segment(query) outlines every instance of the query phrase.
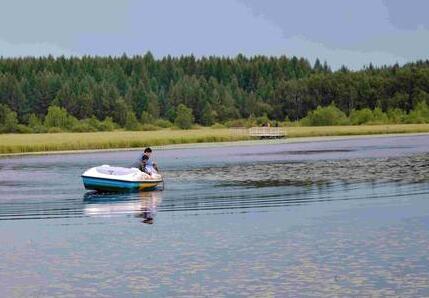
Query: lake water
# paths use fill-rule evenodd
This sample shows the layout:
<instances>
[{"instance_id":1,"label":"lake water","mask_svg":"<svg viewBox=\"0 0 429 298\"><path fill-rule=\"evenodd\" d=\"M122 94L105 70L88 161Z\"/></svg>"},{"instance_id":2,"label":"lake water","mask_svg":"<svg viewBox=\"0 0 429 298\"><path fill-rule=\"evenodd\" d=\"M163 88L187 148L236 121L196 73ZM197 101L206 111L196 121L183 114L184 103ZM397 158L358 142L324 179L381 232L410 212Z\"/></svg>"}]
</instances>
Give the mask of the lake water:
<instances>
[{"instance_id":1,"label":"lake water","mask_svg":"<svg viewBox=\"0 0 429 298\"><path fill-rule=\"evenodd\" d=\"M429 135L311 142L209 147L205 148L159 150L154 152L154 157L160 165L166 180L164 191L122 194L93 194L84 190L80 176L86 168L103 164L128 167L137 157L136 151L0 158L0 296L60 296L95 297L128 296L342 296L429 296Z\"/></svg>"}]
</instances>

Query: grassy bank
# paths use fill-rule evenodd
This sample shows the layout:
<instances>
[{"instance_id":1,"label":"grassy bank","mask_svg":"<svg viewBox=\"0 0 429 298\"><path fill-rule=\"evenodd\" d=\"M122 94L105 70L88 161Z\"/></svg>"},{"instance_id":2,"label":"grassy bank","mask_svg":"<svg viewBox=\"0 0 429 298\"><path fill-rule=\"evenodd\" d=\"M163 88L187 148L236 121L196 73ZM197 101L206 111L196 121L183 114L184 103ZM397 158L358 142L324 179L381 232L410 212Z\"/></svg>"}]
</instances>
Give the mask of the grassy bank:
<instances>
[{"instance_id":1,"label":"grassy bank","mask_svg":"<svg viewBox=\"0 0 429 298\"><path fill-rule=\"evenodd\" d=\"M328 126L306 127L290 127L286 129L288 137L302 137L325 136L335 136L358 135L388 134L413 133L420 133L429 132L429 124L393 124L391 125L366 125L344 126Z\"/></svg>"},{"instance_id":2,"label":"grassy bank","mask_svg":"<svg viewBox=\"0 0 429 298\"><path fill-rule=\"evenodd\" d=\"M173 144L232 141L244 140L249 138L247 136L234 134L228 129L218 129L202 128L204 129L186 130L172 130L168 129L155 131L124 131L102 132L80 133L13 134L4 134L0 135L0 154L34 152L56 151L69 150L98 149L131 148L135 148L149 146L155 146Z\"/></svg>"},{"instance_id":3,"label":"grassy bank","mask_svg":"<svg viewBox=\"0 0 429 298\"><path fill-rule=\"evenodd\" d=\"M38 152L72 150L97 149L132 148L173 144L212 142L235 141L250 139L245 133L227 129L219 129L203 128L192 130L172 130L168 129L157 131L140 131L136 132L124 131L85 133L64 133L42 134L4 134L0 135L0 154ZM335 136L344 135L365 135L374 134L407 133L429 132L429 124L410 124L408 125L385 125L363 126L337 126L315 127L292 127L286 128L289 137Z\"/></svg>"}]
</instances>

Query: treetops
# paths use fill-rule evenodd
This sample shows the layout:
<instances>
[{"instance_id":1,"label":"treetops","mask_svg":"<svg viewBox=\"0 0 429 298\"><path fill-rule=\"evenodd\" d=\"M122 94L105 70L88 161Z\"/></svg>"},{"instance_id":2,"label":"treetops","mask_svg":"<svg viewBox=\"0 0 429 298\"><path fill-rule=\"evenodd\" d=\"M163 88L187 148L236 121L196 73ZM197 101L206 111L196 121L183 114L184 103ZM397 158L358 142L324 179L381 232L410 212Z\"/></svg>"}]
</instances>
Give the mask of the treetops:
<instances>
[{"instance_id":1,"label":"treetops","mask_svg":"<svg viewBox=\"0 0 429 298\"><path fill-rule=\"evenodd\" d=\"M12 127L15 120L34 130L52 127L68 130L107 129L122 127L129 129L149 129L155 126L166 127L183 122L175 119L192 119L192 123L208 126L218 123L226 124L238 119L256 118L265 116L274 121L299 121L310 116L316 119L320 113L328 113L331 117L344 119L342 112L349 121L358 124L370 118L368 110L377 114L396 115L395 122L413 118L416 122L426 118L415 111L421 109L418 104L429 103L429 61L420 61L402 66L395 65L378 68L371 66L359 71L350 71L346 68L333 72L328 65L317 60L313 67L307 60L298 58L254 56L249 58L239 54L236 58L220 57L205 57L198 59L192 56L185 56L176 58L168 56L158 60L149 53L143 56L65 58L60 57L0 59L0 104L8 108L8 128ZM57 115L59 123L52 123L51 114ZM332 102L338 110L330 108ZM191 111L185 113L183 107ZM328 110L319 110L319 106Z\"/></svg>"}]
</instances>

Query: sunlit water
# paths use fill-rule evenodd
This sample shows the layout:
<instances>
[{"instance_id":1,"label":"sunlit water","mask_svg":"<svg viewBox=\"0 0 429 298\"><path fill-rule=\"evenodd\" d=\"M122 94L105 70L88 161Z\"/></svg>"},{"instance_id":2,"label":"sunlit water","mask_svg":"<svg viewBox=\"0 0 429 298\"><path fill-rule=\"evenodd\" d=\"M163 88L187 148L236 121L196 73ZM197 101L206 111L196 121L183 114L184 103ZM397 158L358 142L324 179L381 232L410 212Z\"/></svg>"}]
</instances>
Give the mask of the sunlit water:
<instances>
[{"instance_id":1,"label":"sunlit water","mask_svg":"<svg viewBox=\"0 0 429 298\"><path fill-rule=\"evenodd\" d=\"M0 159L0 296L144 296L347 296L429 296L429 136L360 139L310 143L252 145L190 149L159 150L154 153L166 179L164 191L122 194L98 194L85 192L79 175L87 168L103 164L126 166L132 164L139 154L135 151L22 157Z\"/></svg>"}]
</instances>

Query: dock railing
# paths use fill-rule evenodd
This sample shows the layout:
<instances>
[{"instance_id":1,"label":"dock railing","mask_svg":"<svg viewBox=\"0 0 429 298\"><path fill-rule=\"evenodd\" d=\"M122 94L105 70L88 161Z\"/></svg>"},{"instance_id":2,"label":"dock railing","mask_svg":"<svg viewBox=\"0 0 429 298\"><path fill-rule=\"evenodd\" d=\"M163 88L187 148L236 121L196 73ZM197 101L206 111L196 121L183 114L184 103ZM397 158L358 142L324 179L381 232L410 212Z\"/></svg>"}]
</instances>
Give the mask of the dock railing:
<instances>
[{"instance_id":1,"label":"dock railing","mask_svg":"<svg viewBox=\"0 0 429 298\"><path fill-rule=\"evenodd\" d=\"M260 138L284 138L287 136L286 129L283 127L254 127L250 128L240 127L236 127L238 128L233 128L232 130L235 135L247 135L251 137Z\"/></svg>"},{"instance_id":2,"label":"dock railing","mask_svg":"<svg viewBox=\"0 0 429 298\"><path fill-rule=\"evenodd\" d=\"M286 133L285 128L281 127L253 127L249 129L249 136L253 137L266 138L282 138L286 137Z\"/></svg>"}]
</instances>

